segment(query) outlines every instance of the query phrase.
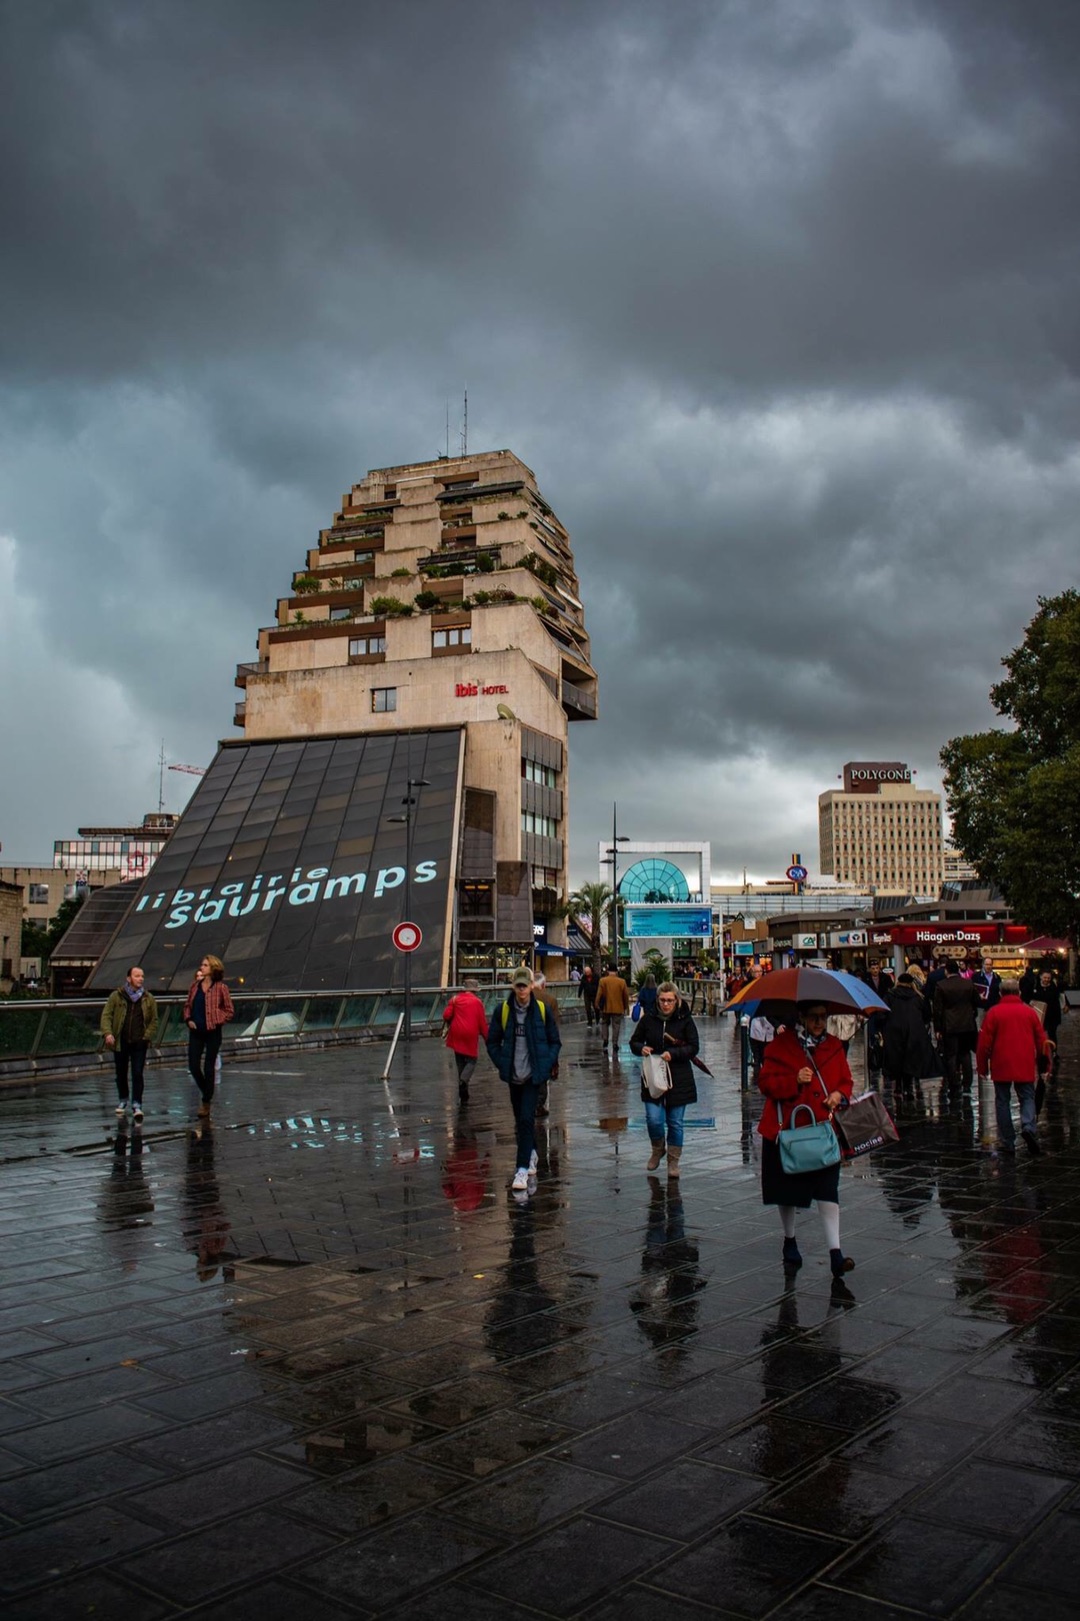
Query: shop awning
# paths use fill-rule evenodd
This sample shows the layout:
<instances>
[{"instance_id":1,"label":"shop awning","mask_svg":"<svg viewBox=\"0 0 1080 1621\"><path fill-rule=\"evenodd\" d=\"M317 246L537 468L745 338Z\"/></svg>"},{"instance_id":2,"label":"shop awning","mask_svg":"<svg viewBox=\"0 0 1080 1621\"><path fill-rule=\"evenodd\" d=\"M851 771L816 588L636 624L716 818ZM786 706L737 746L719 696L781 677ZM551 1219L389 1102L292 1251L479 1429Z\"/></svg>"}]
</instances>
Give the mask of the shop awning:
<instances>
[{"instance_id":1,"label":"shop awning","mask_svg":"<svg viewBox=\"0 0 1080 1621\"><path fill-rule=\"evenodd\" d=\"M1047 936L1039 936L1026 941L1022 945L1020 949L1026 954L1042 954L1067 953L1069 949L1069 942L1065 939L1060 939Z\"/></svg>"}]
</instances>

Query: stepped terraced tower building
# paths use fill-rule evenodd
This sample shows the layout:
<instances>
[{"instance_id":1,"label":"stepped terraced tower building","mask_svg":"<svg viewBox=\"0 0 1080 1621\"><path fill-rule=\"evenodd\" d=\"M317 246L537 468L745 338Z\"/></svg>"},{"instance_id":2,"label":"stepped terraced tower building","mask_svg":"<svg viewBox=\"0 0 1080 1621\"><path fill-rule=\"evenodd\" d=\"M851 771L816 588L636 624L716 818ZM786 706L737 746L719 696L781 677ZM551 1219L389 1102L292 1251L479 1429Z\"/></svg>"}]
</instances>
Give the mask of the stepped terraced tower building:
<instances>
[{"instance_id":1,"label":"stepped terraced tower building","mask_svg":"<svg viewBox=\"0 0 1080 1621\"><path fill-rule=\"evenodd\" d=\"M394 983L400 964L388 936L401 917L408 843L411 911L426 933L413 983L448 984L471 972L497 978L534 949L565 946L564 926L556 915L567 891L568 721L595 718L598 691L568 535L537 487L533 472L508 450L375 469L350 490L277 605L276 622L259 631L258 660L237 666L239 742L225 742L160 861L94 976L94 985L111 983L126 952L141 957L153 983L178 985L207 950L221 956L253 988L373 988ZM406 799L412 826L401 826Z\"/></svg>"}]
</instances>

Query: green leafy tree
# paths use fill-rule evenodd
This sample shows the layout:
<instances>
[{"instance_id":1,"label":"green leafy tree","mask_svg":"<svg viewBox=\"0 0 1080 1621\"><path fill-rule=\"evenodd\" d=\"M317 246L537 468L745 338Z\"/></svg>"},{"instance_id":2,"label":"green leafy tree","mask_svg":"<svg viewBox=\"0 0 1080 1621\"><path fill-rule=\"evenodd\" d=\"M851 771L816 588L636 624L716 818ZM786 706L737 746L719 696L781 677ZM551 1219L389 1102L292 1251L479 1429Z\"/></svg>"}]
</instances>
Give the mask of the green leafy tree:
<instances>
[{"instance_id":1,"label":"green leafy tree","mask_svg":"<svg viewBox=\"0 0 1080 1621\"><path fill-rule=\"evenodd\" d=\"M1073 971L1080 923L1080 593L1071 589L1053 598L1039 598L1039 611L1028 626L1024 642L1002 660L1008 676L989 691L997 712L1013 722L1013 730L996 730L952 738L940 752L956 845L986 879L996 882L1018 918L1035 929L1070 939Z\"/></svg>"},{"instance_id":2,"label":"green leafy tree","mask_svg":"<svg viewBox=\"0 0 1080 1621\"><path fill-rule=\"evenodd\" d=\"M22 927L21 947L23 956L40 957L44 963L48 961L57 944L70 926L85 900L85 894L80 894L74 898L64 900L46 928L32 920L24 920Z\"/></svg>"},{"instance_id":3,"label":"green leafy tree","mask_svg":"<svg viewBox=\"0 0 1080 1621\"><path fill-rule=\"evenodd\" d=\"M593 963L594 972L599 976L604 948L604 936L609 924L611 908L615 898L611 887L602 882L590 882L582 885L569 896L567 908L568 917L588 941Z\"/></svg>"}]
</instances>

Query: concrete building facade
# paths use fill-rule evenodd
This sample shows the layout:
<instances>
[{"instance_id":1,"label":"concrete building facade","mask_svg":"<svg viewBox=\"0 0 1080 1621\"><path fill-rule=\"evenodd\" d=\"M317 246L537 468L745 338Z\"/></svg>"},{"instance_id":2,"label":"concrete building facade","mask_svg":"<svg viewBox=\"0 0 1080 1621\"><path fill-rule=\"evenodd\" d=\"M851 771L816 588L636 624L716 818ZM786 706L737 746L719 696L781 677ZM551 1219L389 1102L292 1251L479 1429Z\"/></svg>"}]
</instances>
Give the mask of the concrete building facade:
<instances>
[{"instance_id":1,"label":"concrete building facade","mask_svg":"<svg viewBox=\"0 0 1080 1621\"><path fill-rule=\"evenodd\" d=\"M820 870L842 881L871 889L931 898L938 896L944 875L944 848L941 795L914 787L909 767L900 762L849 762L844 768L844 788L819 795Z\"/></svg>"}]
</instances>

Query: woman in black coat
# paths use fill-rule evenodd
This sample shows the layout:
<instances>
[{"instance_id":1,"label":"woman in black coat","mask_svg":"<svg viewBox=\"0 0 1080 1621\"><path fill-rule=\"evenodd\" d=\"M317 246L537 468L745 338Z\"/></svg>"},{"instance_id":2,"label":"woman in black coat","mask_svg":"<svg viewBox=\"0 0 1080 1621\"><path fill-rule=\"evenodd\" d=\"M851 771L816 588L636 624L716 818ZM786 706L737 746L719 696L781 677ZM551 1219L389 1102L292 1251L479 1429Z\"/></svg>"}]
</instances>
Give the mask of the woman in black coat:
<instances>
[{"instance_id":1,"label":"woman in black coat","mask_svg":"<svg viewBox=\"0 0 1080 1621\"><path fill-rule=\"evenodd\" d=\"M694 1021L674 984L666 982L658 987L656 1010L644 1013L635 1028L629 1045L636 1056L661 1055L669 1068L671 1087L659 1100L651 1098L642 1079L641 1096L645 1104L647 1123L652 1149L647 1168L650 1173L657 1170L666 1151L669 1177L678 1178L683 1144L683 1121L686 1105L696 1101L697 1094L692 1061L699 1051L699 1038Z\"/></svg>"},{"instance_id":2,"label":"woman in black coat","mask_svg":"<svg viewBox=\"0 0 1080 1621\"><path fill-rule=\"evenodd\" d=\"M900 976L892 996L889 1014L884 1026L883 1043L883 1070L888 1079L909 1087L915 1080L939 1073L927 1026L927 1008L910 975L905 973Z\"/></svg>"}]
</instances>

